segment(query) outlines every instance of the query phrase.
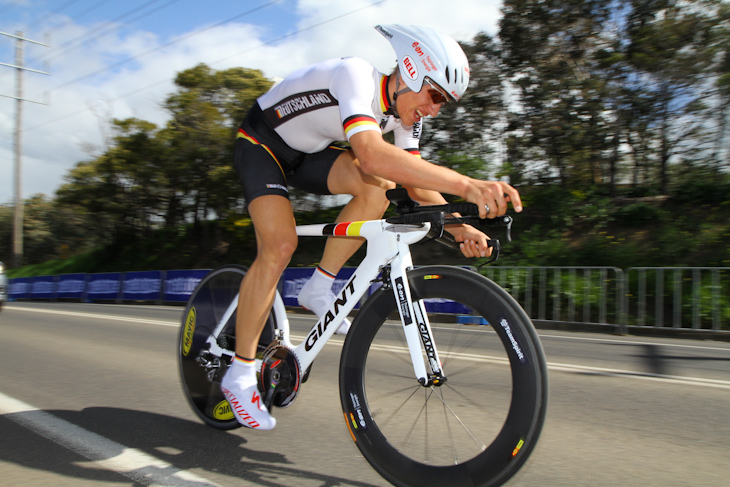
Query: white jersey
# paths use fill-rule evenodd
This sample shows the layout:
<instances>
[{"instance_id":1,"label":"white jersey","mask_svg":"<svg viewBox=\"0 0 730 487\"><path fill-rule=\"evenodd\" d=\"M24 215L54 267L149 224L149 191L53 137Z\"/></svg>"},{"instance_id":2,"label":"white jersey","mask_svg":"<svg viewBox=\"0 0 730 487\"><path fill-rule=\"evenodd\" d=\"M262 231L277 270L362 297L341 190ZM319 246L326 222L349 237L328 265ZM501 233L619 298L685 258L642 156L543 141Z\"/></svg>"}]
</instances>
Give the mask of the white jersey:
<instances>
[{"instance_id":1,"label":"white jersey","mask_svg":"<svg viewBox=\"0 0 730 487\"><path fill-rule=\"evenodd\" d=\"M399 118L385 114L388 107L387 90L388 77L380 73L371 65L362 59L352 57L327 61L302 68L294 72L258 99L258 103L268 124L274 129L289 147L304 153L315 153L323 150L332 143L349 141L353 134L368 130L374 130L384 133L394 131L395 145L419 156L420 120L412 126L403 126Z\"/></svg>"}]
</instances>

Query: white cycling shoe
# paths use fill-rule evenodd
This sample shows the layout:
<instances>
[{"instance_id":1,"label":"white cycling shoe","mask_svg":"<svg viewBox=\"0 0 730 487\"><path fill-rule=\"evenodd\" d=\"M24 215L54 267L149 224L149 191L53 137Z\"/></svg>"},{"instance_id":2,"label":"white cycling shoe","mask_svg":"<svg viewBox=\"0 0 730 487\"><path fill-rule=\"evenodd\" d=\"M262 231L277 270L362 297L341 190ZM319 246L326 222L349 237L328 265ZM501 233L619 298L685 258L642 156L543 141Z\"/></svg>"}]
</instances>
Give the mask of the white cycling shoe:
<instances>
[{"instance_id":1,"label":"white cycling shoe","mask_svg":"<svg viewBox=\"0 0 730 487\"><path fill-rule=\"evenodd\" d=\"M276 419L270 415L257 388L256 380L254 375L254 381L251 385L251 379L238 372L235 361L225 375L221 383L221 390L230 405L233 412L238 422L244 426L254 429L265 430L272 430L276 425Z\"/></svg>"},{"instance_id":2,"label":"white cycling shoe","mask_svg":"<svg viewBox=\"0 0 730 487\"><path fill-rule=\"evenodd\" d=\"M298 296L298 301L301 306L315 313L316 316L321 319L335 300L335 296L330 289L323 293L323 292L315 290L312 284L313 280L310 279L302 288ZM345 319L335 333L344 335L348 333L351 325L349 320Z\"/></svg>"}]
</instances>

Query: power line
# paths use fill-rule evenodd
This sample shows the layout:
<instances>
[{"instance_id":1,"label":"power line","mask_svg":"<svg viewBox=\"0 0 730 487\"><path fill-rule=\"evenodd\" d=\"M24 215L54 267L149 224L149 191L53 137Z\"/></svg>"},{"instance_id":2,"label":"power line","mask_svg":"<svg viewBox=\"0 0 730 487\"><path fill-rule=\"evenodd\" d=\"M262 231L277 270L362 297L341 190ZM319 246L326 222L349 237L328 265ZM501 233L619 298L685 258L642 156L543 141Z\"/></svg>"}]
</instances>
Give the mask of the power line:
<instances>
[{"instance_id":1,"label":"power line","mask_svg":"<svg viewBox=\"0 0 730 487\"><path fill-rule=\"evenodd\" d=\"M80 0L70 0L55 10L47 13L36 20L32 21L31 23L26 26L26 30L31 25L38 25L45 20L50 17L61 12L67 8L78 2Z\"/></svg>"},{"instance_id":2,"label":"power line","mask_svg":"<svg viewBox=\"0 0 730 487\"><path fill-rule=\"evenodd\" d=\"M298 30L292 33L283 35L279 37L235 54L218 60L209 64L216 64L263 47L293 36L313 29L348 16L358 12L378 5L386 2L388 0L380 0L346 13L339 15L329 19Z\"/></svg>"},{"instance_id":3,"label":"power line","mask_svg":"<svg viewBox=\"0 0 730 487\"><path fill-rule=\"evenodd\" d=\"M213 65L269 45L273 44L282 40L299 34L354 14L360 11L385 3L388 0L380 0L373 3L331 18L300 29L289 34L283 35L248 49L227 57L219 59L208 64ZM131 91L110 100L110 102L114 102L126 98L135 94L163 84L169 82L170 77ZM39 124L25 130L32 130L61 121L88 111L88 107Z\"/></svg>"},{"instance_id":4,"label":"power line","mask_svg":"<svg viewBox=\"0 0 730 487\"><path fill-rule=\"evenodd\" d=\"M32 59L36 61L43 60L47 58L54 58L97 40L112 33L118 27L117 23L123 20L127 17L140 11L161 0L151 0L122 14L113 19L91 29L76 37L65 42L58 47L54 48L43 57ZM173 4L180 0L171 0L130 20L126 23L131 24ZM94 7L99 6L112 0L102 0L102 2L97 3ZM97 35L94 34L109 28L108 32L102 32ZM78 17L71 19L66 23L74 22ZM81 40L84 42L78 42L74 47L73 44ZM81 15L89 12L88 10ZM94 37L89 38L92 34Z\"/></svg>"},{"instance_id":5,"label":"power line","mask_svg":"<svg viewBox=\"0 0 730 487\"><path fill-rule=\"evenodd\" d=\"M116 23L137 12L161 0L149 0L148 2L136 7L101 25L89 30L57 47L53 48L44 55L36 58L31 58L29 62L47 61L55 58L112 33L117 26ZM73 19L70 19L60 26L50 31L49 34L76 20L80 17L111 1L112 0L101 0L81 13ZM127 24L130 25L137 21L171 5L180 0L171 0L166 3L144 13L128 21ZM100 31L108 27L115 27L104 32L89 39L88 36ZM81 39L85 39L85 42L80 42L75 46L64 49L63 48L72 44ZM57 10L40 18L43 20L53 14L57 13L62 9ZM74 0L67 5L75 3Z\"/></svg>"},{"instance_id":6,"label":"power line","mask_svg":"<svg viewBox=\"0 0 730 487\"><path fill-rule=\"evenodd\" d=\"M138 59L147 55L165 48L189 38L220 26L237 19L256 12L281 1L282 0L273 0L265 4L236 15L230 18L202 29L191 32L172 41L146 51L95 71L81 76L56 86L48 90L50 92L75 83L91 77L116 68L129 62Z\"/></svg>"},{"instance_id":7,"label":"power line","mask_svg":"<svg viewBox=\"0 0 730 487\"><path fill-rule=\"evenodd\" d=\"M93 11L107 3L113 0L100 0L100 1L83 11L77 14L74 19L70 19L59 27L56 28L62 27L66 25L71 21L76 20Z\"/></svg>"}]
</instances>

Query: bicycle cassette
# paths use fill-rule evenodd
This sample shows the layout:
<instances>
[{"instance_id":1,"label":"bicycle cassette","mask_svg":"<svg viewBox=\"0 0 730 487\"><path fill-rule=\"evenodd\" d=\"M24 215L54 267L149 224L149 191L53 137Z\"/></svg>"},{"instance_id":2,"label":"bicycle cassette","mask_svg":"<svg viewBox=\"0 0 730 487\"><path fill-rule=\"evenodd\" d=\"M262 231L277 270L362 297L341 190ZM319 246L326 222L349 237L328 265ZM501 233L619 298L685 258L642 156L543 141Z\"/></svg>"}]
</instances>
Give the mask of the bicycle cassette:
<instances>
[{"instance_id":1,"label":"bicycle cassette","mask_svg":"<svg viewBox=\"0 0 730 487\"><path fill-rule=\"evenodd\" d=\"M263 353L261 373L259 377L261 390L266 406L270 409L272 405L281 408L289 407L298 395L301 379L301 370L298 360L289 348L276 341L269 345Z\"/></svg>"}]
</instances>

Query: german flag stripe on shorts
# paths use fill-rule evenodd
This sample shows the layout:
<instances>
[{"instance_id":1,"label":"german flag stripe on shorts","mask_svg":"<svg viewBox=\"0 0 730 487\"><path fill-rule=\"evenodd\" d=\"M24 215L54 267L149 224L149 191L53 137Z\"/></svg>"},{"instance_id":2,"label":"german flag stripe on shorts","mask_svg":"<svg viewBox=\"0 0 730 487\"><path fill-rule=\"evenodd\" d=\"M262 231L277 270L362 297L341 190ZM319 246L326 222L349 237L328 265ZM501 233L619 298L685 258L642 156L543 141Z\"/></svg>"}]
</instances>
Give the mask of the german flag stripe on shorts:
<instances>
[{"instance_id":1,"label":"german flag stripe on shorts","mask_svg":"<svg viewBox=\"0 0 730 487\"><path fill-rule=\"evenodd\" d=\"M282 174L286 175L278 159L274 154L269 147L261 143L241 128L239 128L237 138L242 138L250 142L255 145L258 145L265 149L277 164L282 172Z\"/></svg>"}]
</instances>

